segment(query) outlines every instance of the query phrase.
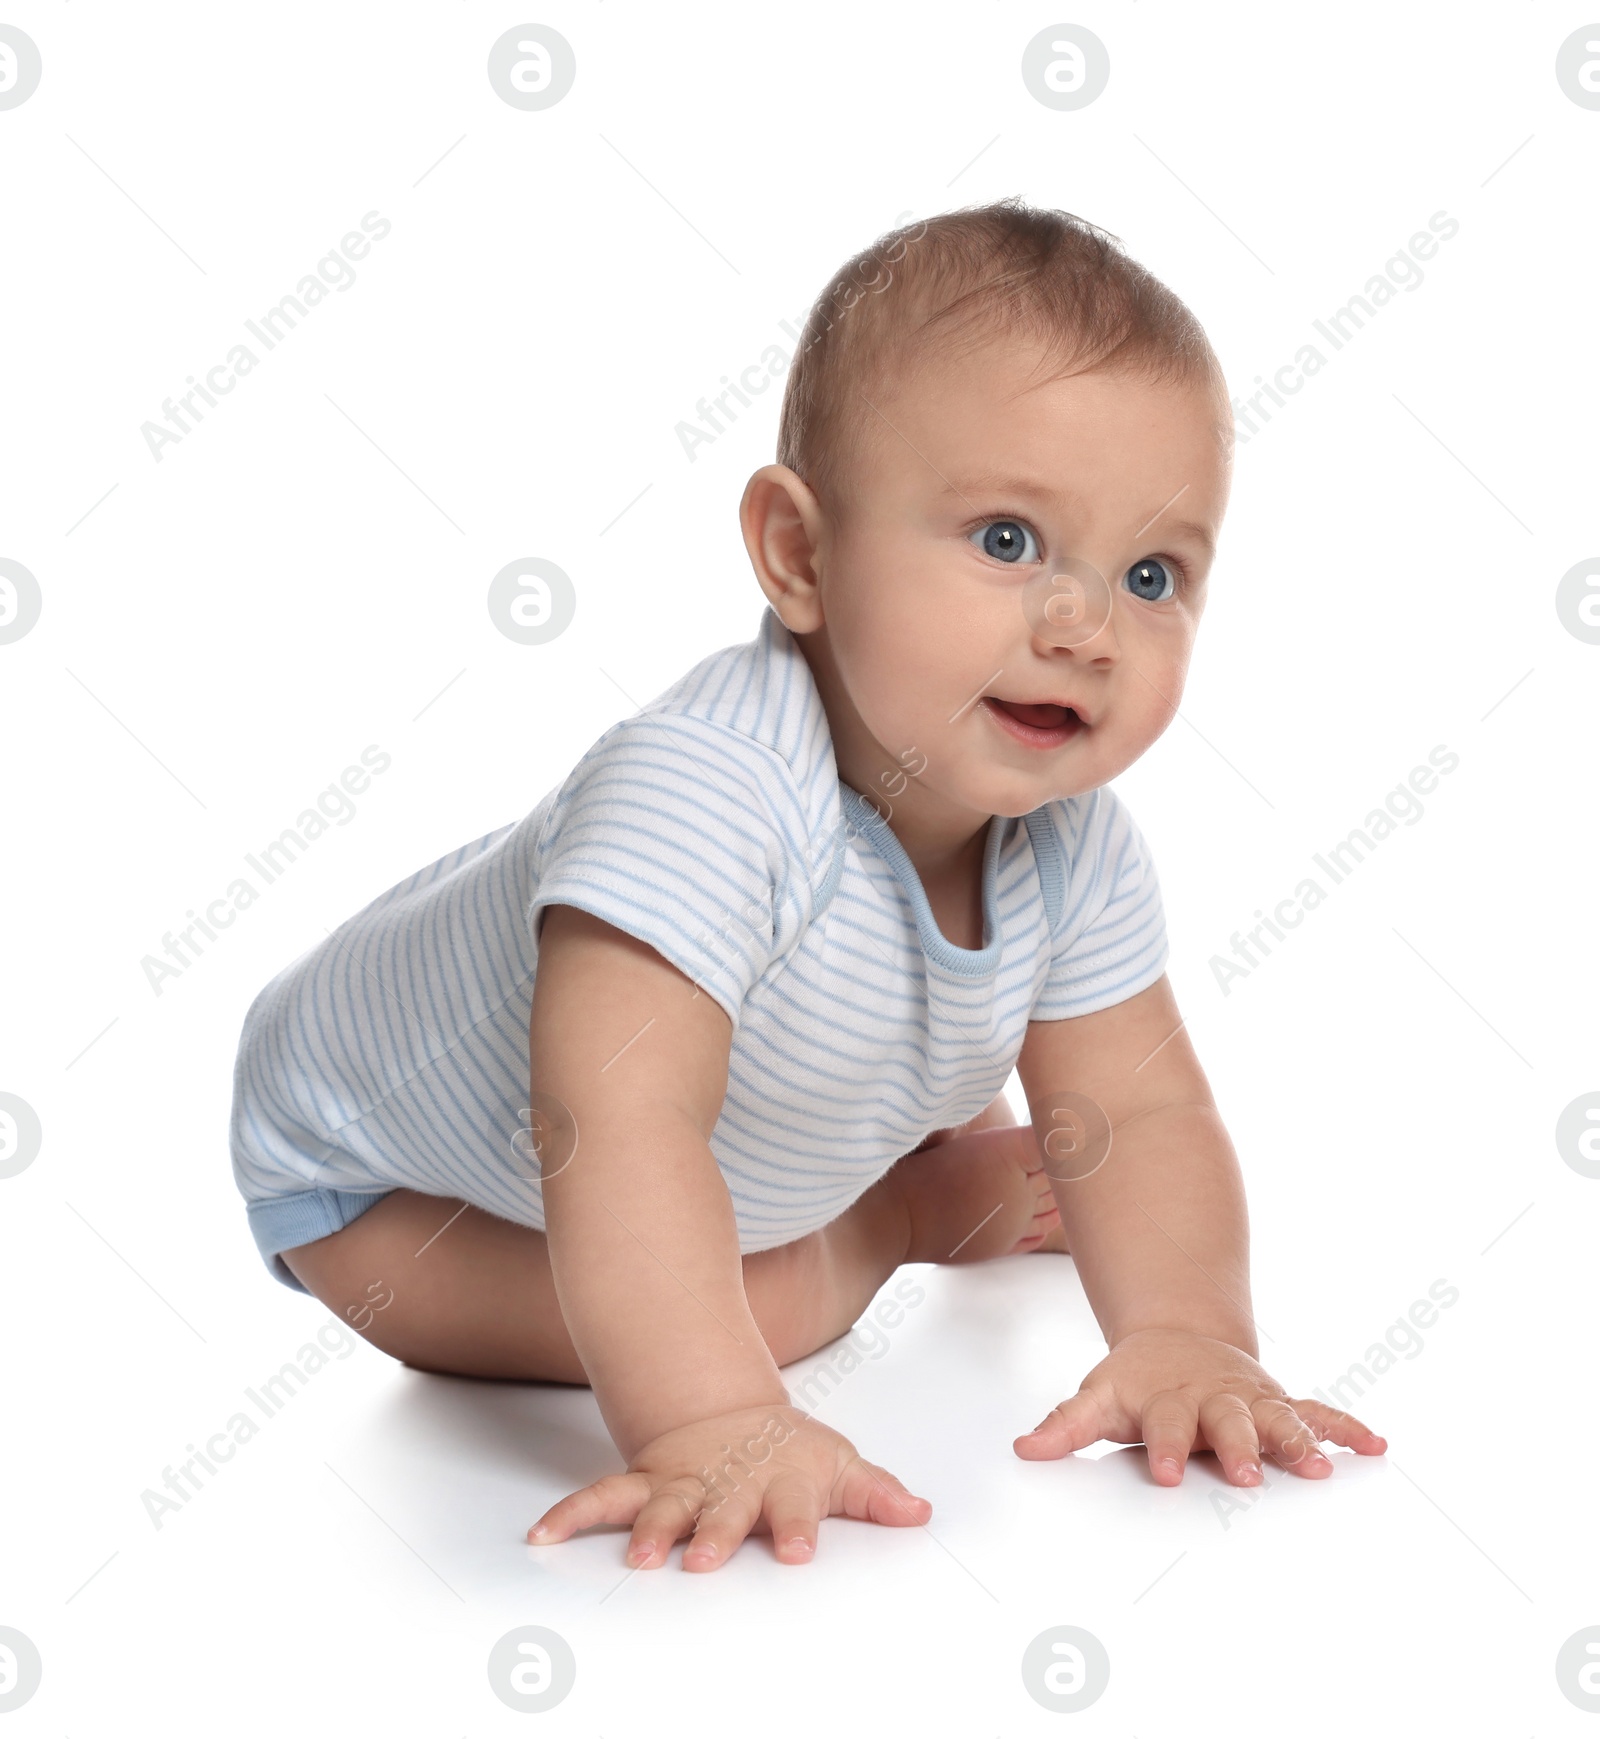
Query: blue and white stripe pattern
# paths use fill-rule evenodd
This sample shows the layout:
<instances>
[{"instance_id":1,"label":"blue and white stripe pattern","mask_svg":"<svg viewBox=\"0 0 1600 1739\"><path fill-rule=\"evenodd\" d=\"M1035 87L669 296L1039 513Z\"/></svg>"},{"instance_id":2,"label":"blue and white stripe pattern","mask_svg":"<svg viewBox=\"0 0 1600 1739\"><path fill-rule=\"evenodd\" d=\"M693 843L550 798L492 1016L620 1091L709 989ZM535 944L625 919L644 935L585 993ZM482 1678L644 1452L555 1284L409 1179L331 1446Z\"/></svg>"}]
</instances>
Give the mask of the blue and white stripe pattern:
<instances>
[{"instance_id":1,"label":"blue and white stripe pattern","mask_svg":"<svg viewBox=\"0 0 1600 1739\"><path fill-rule=\"evenodd\" d=\"M784 1244L830 1222L930 1131L966 1122L993 1098L1011 1073L1029 1020L1077 1016L1121 1002L1160 978L1168 955L1158 880L1139 830L1109 787L990 823L983 869L984 947L957 948L939 932L914 869L874 806L839 780L823 704L799 646L769 606L754 640L710 654L640 713L613 726L528 816L442 858L390 889L272 980L248 1010L238 1054L231 1132L234 1169L260 1250L279 1279L297 1285L276 1253L330 1234L394 1187L464 1200L512 1222L543 1228L540 1182L518 1134L529 1107L527 1037L543 907L572 904L645 941L719 1002L734 1024L727 1095L709 1144L730 1190L744 1254Z\"/></svg>"}]
</instances>

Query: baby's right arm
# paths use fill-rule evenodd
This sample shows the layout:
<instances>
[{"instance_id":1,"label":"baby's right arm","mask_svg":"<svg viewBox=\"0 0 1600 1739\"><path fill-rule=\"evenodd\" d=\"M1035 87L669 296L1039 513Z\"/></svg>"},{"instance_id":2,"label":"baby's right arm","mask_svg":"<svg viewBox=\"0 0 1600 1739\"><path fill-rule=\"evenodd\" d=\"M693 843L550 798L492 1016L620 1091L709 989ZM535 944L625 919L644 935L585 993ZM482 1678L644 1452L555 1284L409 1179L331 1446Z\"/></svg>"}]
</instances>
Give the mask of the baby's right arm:
<instances>
[{"instance_id":1,"label":"baby's right arm","mask_svg":"<svg viewBox=\"0 0 1600 1739\"><path fill-rule=\"evenodd\" d=\"M547 1512L536 1543L552 1543L596 1522L633 1523L632 1563L658 1563L681 1534L695 1530L684 1566L708 1568L725 1558L765 1518L782 1559L809 1558L822 1514L843 1513L896 1525L921 1524L931 1509L890 1474L859 1457L850 1442L794 1407L748 1306L733 1202L708 1144L725 1095L733 1027L721 1006L649 946L577 908L552 904L544 913L530 1029L531 1087L562 1102L577 1127L577 1146L569 1164L554 1154L542 1189L551 1268L563 1315L609 1431L630 1468L564 1499ZM701 1471L721 1473L731 1444L742 1472L709 1490Z\"/></svg>"}]
</instances>

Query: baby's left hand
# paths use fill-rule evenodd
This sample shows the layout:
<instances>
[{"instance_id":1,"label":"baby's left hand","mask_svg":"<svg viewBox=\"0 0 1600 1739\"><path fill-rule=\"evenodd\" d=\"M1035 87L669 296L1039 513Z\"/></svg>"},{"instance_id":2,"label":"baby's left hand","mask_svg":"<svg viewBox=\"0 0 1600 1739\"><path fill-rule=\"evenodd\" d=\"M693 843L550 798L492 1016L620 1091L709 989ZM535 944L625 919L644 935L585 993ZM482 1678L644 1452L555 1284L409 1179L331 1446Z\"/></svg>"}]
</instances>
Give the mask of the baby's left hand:
<instances>
[{"instance_id":1,"label":"baby's left hand","mask_svg":"<svg viewBox=\"0 0 1600 1739\"><path fill-rule=\"evenodd\" d=\"M1036 1430L1014 1441L1015 1452L1024 1459L1055 1459L1100 1440L1146 1444L1153 1478L1162 1485L1179 1484L1190 1451L1212 1449L1230 1482L1246 1486L1261 1483L1260 1455L1264 1452L1304 1478L1326 1478L1333 1466L1317 1445L1323 1438L1367 1456L1386 1453L1387 1443L1354 1417L1315 1400L1292 1400L1251 1356L1227 1343L1182 1330L1146 1329L1128 1334L1085 1378L1077 1394L1057 1407Z\"/></svg>"}]
</instances>

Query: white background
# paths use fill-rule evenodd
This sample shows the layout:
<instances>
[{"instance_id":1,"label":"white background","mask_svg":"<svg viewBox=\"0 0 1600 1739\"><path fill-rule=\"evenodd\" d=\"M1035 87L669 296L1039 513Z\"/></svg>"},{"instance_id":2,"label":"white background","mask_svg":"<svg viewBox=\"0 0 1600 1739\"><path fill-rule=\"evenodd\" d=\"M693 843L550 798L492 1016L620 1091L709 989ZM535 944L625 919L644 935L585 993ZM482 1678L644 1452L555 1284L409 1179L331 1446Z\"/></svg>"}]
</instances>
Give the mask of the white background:
<instances>
[{"instance_id":1,"label":"white background","mask_svg":"<svg viewBox=\"0 0 1600 1739\"><path fill-rule=\"evenodd\" d=\"M1558 578L1597 550L1594 336L1599 118L1556 84L1557 47L1589 17L1568 7L1084 5L547 6L129 7L11 4L44 58L38 92L0 118L4 334L0 550L39 580L40 623L0 653L5 925L0 1084L40 1115L42 1155L0 1188L6 1398L0 1616L42 1651L44 1685L4 1733L506 1733L531 1724L490 1694L488 1651L514 1625L552 1625L577 1652L578 1684L540 1731L610 1736L692 1720L704 1731L1032 1734L1061 1726L1023 1690L1022 1649L1051 1625L1087 1627L1110 1652L1111 1686L1073 1729L1106 1736L1203 1730L1587 1732L1555 1681L1559 1645L1600 1618L1594 1566L1595 1242L1600 1186L1561 1162L1556 1117L1600 1082L1594 1014L1595 700L1600 657L1557 619ZM466 1384L409 1373L364 1344L331 1365L159 1531L140 1499L328 1318L268 1277L250 1241L225 1148L232 1061L242 1012L269 976L419 865L528 811L597 735L707 652L753 634L761 601L736 526L743 481L774 452L777 388L689 463L674 427L795 325L835 266L898 220L1015 193L1105 225L1196 310L1239 393L1279 366L1442 210L1460 233L1246 445L1181 719L1119 786L1156 853L1171 931L1171 977L1247 1172L1263 1362L1297 1395L1335 1380L1442 1278L1460 1295L1358 1405L1392 1450L1315 1486L1284 1478L1232 1516L1210 1456L1162 1491L1132 1448L1026 1465L1010 1451L1104 1350L1069 1261L1045 1256L917 1273L928 1298L821 1413L935 1504L925 1531L826 1521L813 1565L780 1568L761 1538L712 1576L623 1572L621 1530L536 1552L521 1532L555 1496L620 1465L586 1390ZM372 743L393 760L337 826L158 997L140 965ZM375 209L393 232L198 428L154 461L139 430ZM1210 963L1441 743L1461 764L1260 968L1222 993ZM576 621L549 646L516 646L488 618L489 578L525 554L559 562L577 586ZM560 30L578 56L572 93L543 113L508 107L485 76L490 43L530 17ZM1106 42L1112 79L1086 110L1048 110L1022 84L1023 46L1065 18Z\"/></svg>"}]
</instances>

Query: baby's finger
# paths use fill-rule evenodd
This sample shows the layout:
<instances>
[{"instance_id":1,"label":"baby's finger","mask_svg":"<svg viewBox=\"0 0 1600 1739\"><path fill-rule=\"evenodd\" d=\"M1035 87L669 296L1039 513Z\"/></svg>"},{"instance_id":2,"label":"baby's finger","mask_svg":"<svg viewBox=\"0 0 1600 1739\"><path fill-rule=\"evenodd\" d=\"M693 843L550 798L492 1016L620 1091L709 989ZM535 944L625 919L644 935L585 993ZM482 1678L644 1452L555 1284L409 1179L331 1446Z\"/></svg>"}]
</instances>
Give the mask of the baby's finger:
<instances>
[{"instance_id":1,"label":"baby's finger","mask_svg":"<svg viewBox=\"0 0 1600 1739\"><path fill-rule=\"evenodd\" d=\"M693 1571L709 1571L727 1561L748 1535L760 1513L760 1494L748 1485L730 1492L715 1488L701 1509L693 1536L685 1546L682 1568Z\"/></svg>"},{"instance_id":2,"label":"baby's finger","mask_svg":"<svg viewBox=\"0 0 1600 1739\"><path fill-rule=\"evenodd\" d=\"M835 1489L834 1513L843 1513L853 1518L893 1526L922 1526L930 1518L932 1507L928 1500L914 1495L901 1481L882 1467L858 1456L846 1468Z\"/></svg>"},{"instance_id":3,"label":"baby's finger","mask_svg":"<svg viewBox=\"0 0 1600 1739\"><path fill-rule=\"evenodd\" d=\"M1075 1395L1059 1405L1032 1431L1014 1440L1014 1452L1023 1459L1057 1459L1098 1441L1107 1434L1107 1424L1099 1399L1092 1391L1080 1389Z\"/></svg>"},{"instance_id":4,"label":"baby's finger","mask_svg":"<svg viewBox=\"0 0 1600 1739\"><path fill-rule=\"evenodd\" d=\"M633 1522L650 1492L650 1481L638 1472L606 1476L551 1506L528 1530L527 1541L534 1544L549 1544L565 1540L578 1530L597 1524Z\"/></svg>"},{"instance_id":5,"label":"baby's finger","mask_svg":"<svg viewBox=\"0 0 1600 1739\"><path fill-rule=\"evenodd\" d=\"M1225 1391L1207 1396L1200 1404L1199 1416L1206 1438L1230 1482L1245 1486L1260 1484L1263 1478L1257 1429L1249 1406L1241 1395Z\"/></svg>"},{"instance_id":6,"label":"baby's finger","mask_svg":"<svg viewBox=\"0 0 1600 1739\"><path fill-rule=\"evenodd\" d=\"M809 1561L816 1551L819 1526L824 1507L824 1495L811 1480L797 1474L784 1474L774 1478L764 1494L763 1507L779 1562L799 1564Z\"/></svg>"},{"instance_id":7,"label":"baby's finger","mask_svg":"<svg viewBox=\"0 0 1600 1739\"><path fill-rule=\"evenodd\" d=\"M1290 1401L1274 1397L1265 1397L1253 1402L1252 1410L1263 1449L1291 1471L1302 1477L1315 1479L1325 1477L1332 1472L1332 1464L1320 1450L1316 1433L1302 1420Z\"/></svg>"},{"instance_id":8,"label":"baby's finger","mask_svg":"<svg viewBox=\"0 0 1600 1739\"><path fill-rule=\"evenodd\" d=\"M706 1499L703 1481L691 1476L684 1476L662 1484L639 1510L635 1520L627 1556L627 1563L634 1568L655 1567L665 1560L677 1539L692 1530Z\"/></svg>"},{"instance_id":9,"label":"baby's finger","mask_svg":"<svg viewBox=\"0 0 1600 1739\"><path fill-rule=\"evenodd\" d=\"M1331 1441L1361 1454L1380 1455L1387 1452L1387 1441L1351 1415L1313 1399L1294 1399L1289 1403L1321 1440Z\"/></svg>"},{"instance_id":10,"label":"baby's finger","mask_svg":"<svg viewBox=\"0 0 1600 1739\"><path fill-rule=\"evenodd\" d=\"M1181 1481L1185 1465L1194 1442L1200 1410L1192 1399L1179 1391L1163 1391L1146 1401L1142 1416L1142 1432L1153 1477L1162 1485L1175 1485Z\"/></svg>"}]
</instances>

